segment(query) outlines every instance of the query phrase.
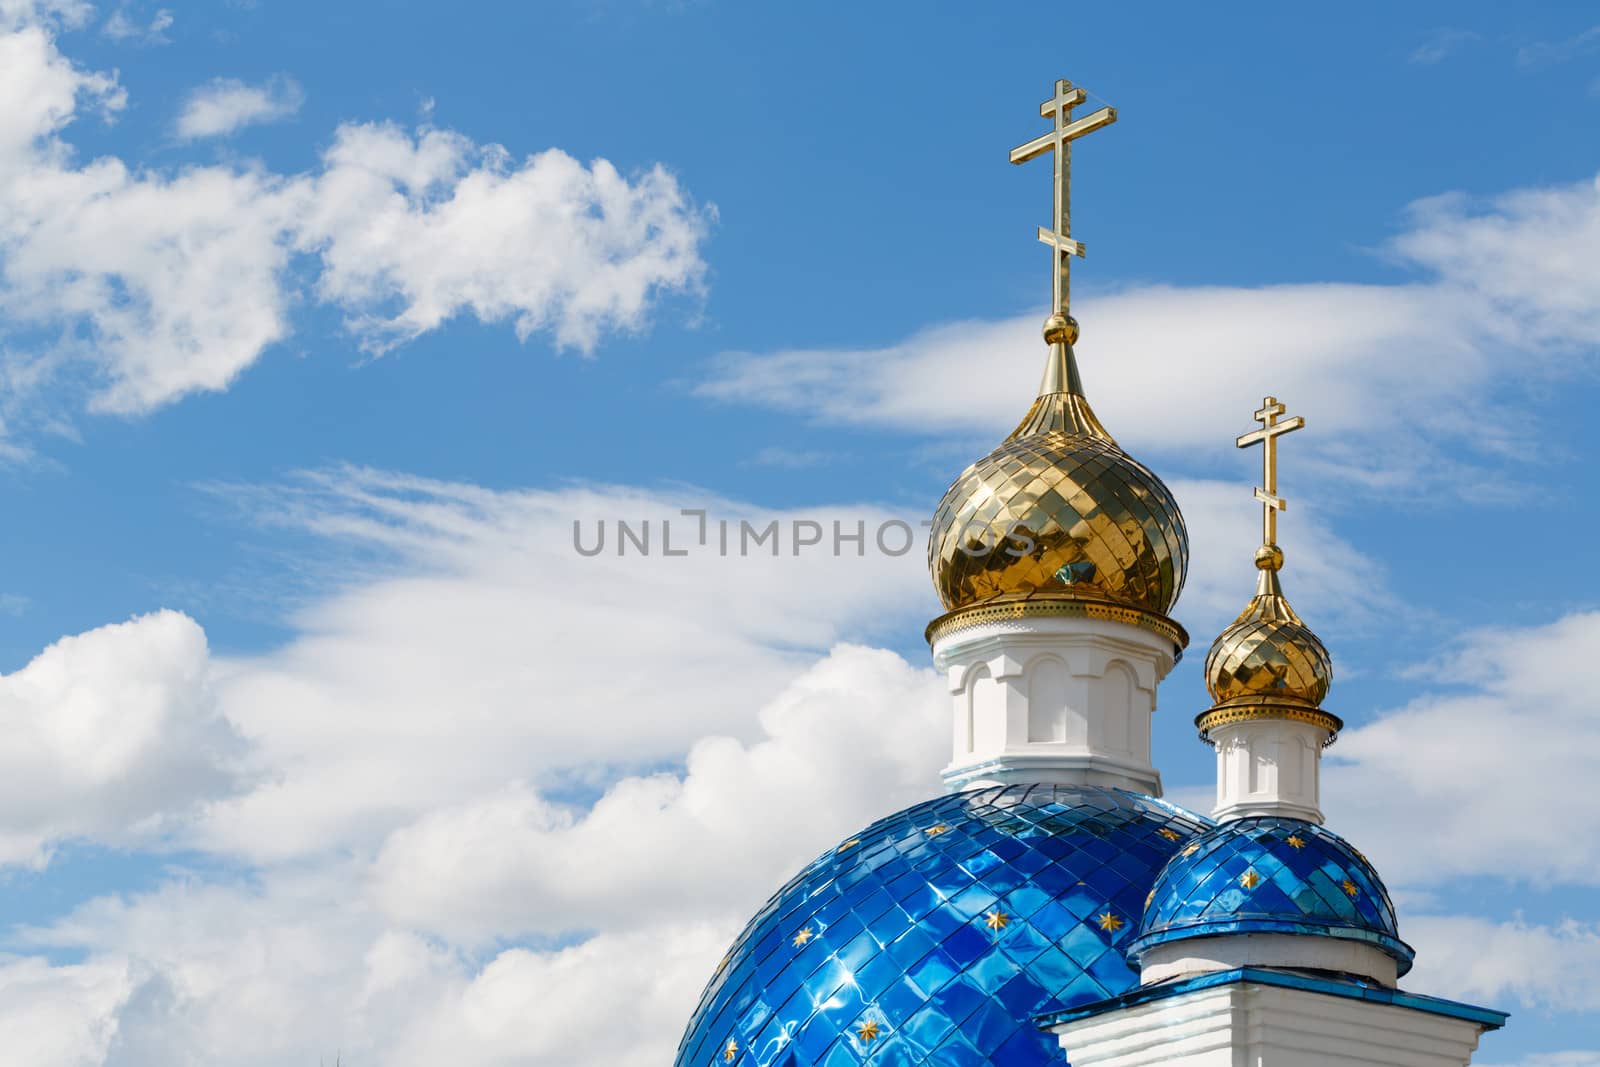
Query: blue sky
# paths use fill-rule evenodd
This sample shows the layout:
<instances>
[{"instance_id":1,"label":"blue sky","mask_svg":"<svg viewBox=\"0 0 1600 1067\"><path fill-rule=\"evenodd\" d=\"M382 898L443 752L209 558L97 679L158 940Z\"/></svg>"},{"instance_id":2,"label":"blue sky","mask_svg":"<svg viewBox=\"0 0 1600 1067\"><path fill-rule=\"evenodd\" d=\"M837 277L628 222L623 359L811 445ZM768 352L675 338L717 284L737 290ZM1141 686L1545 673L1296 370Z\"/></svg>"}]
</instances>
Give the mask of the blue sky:
<instances>
[{"instance_id":1,"label":"blue sky","mask_svg":"<svg viewBox=\"0 0 1600 1067\"><path fill-rule=\"evenodd\" d=\"M1156 754L1173 797L1204 806L1212 758L1192 737L1204 647L1250 592L1255 461L1230 445L1266 392L1309 420L1284 447L1286 586L1337 657L1332 707L1349 722L1324 782L1329 816L1388 876L1420 960L1411 987L1512 1010L1479 1062L1569 1067L1600 1064L1600 809L1583 788L1600 744L1592 703L1600 598L1592 567L1600 220L1600 26L1582 5L1435 4L1144 10L884 4L861 8L596 0L514 5L90 4L0 0L0 483L12 504L0 532L0 713L13 737L0 810L0 1039L42 1064L374 1062L659 1064L739 922L796 867L855 825L935 792L946 732L920 629L938 607L918 555L584 558L571 549L572 522L712 518L916 523L1025 408L1042 362L1049 259L1031 235L1049 211L1047 168L1007 166L1056 76L1072 77L1121 113L1075 155L1074 228L1092 252L1074 274L1083 373L1097 409L1123 444L1172 483L1194 532L1195 572L1176 613L1195 641L1161 691Z\"/></svg>"}]
</instances>

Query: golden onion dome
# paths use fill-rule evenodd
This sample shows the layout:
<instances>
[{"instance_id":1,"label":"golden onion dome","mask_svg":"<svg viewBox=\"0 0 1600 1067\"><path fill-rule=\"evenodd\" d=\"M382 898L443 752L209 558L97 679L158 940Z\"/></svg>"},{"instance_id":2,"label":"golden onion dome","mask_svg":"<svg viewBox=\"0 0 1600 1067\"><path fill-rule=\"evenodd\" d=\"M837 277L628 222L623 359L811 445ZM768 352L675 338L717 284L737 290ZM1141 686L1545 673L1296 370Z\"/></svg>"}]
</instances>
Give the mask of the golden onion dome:
<instances>
[{"instance_id":1,"label":"golden onion dome","mask_svg":"<svg viewBox=\"0 0 1600 1067\"><path fill-rule=\"evenodd\" d=\"M1320 708L1332 682L1332 660L1324 644L1304 623L1286 600L1278 576L1284 558L1281 548L1269 542L1256 551L1256 564L1260 572L1256 595L1232 624L1224 629L1209 649L1204 668L1207 687L1215 704L1195 718L1202 739L1211 742L1211 729L1228 724L1261 719L1287 719L1318 725L1328 732L1323 742L1330 745L1344 725L1338 717Z\"/></svg>"},{"instance_id":2,"label":"golden onion dome","mask_svg":"<svg viewBox=\"0 0 1600 1067\"><path fill-rule=\"evenodd\" d=\"M1069 340L1056 339L1039 395L1021 423L1000 446L965 470L947 490L934 518L929 543L929 564L937 590L948 611L1016 600L1101 601L1164 616L1174 605L1185 579L1189 540L1182 515L1170 491L1154 473L1123 451L1099 421L1085 399L1070 342L1077 334L1073 328Z\"/></svg>"},{"instance_id":3,"label":"golden onion dome","mask_svg":"<svg viewBox=\"0 0 1600 1067\"><path fill-rule=\"evenodd\" d=\"M1261 570L1257 593L1236 620L1220 634L1208 652L1204 670L1208 689L1216 704L1251 702L1264 698L1316 707L1326 698L1332 679L1332 660L1324 644L1303 622L1284 597L1276 574L1283 555L1273 546L1266 546L1256 557Z\"/></svg>"}]
</instances>

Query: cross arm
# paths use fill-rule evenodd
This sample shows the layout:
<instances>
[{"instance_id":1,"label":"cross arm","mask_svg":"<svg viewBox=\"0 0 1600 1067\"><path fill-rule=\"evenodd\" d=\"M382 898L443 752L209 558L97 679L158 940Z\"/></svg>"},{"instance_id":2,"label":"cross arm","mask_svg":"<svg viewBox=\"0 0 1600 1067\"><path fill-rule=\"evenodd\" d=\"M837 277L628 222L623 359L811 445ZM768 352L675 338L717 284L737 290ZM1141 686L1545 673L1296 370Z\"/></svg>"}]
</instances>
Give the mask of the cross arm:
<instances>
[{"instance_id":1,"label":"cross arm","mask_svg":"<svg viewBox=\"0 0 1600 1067\"><path fill-rule=\"evenodd\" d=\"M1009 159L1012 164L1025 163L1060 145L1093 132L1116 121L1116 109L1105 107L1071 123L1059 130L1050 132L1012 150Z\"/></svg>"},{"instance_id":2,"label":"cross arm","mask_svg":"<svg viewBox=\"0 0 1600 1067\"><path fill-rule=\"evenodd\" d=\"M1072 88L1066 92L1041 103L1039 110L1040 118L1050 118L1054 116L1057 110L1063 107L1070 109L1084 103L1086 99L1086 91L1080 88Z\"/></svg>"},{"instance_id":3,"label":"cross arm","mask_svg":"<svg viewBox=\"0 0 1600 1067\"><path fill-rule=\"evenodd\" d=\"M1288 419L1238 437L1235 445L1241 449L1262 441L1267 441L1281 435L1301 428L1305 425L1303 416L1295 416Z\"/></svg>"},{"instance_id":4,"label":"cross arm","mask_svg":"<svg viewBox=\"0 0 1600 1067\"><path fill-rule=\"evenodd\" d=\"M1060 131L1060 135L1063 140L1072 140L1114 123L1118 117L1114 107L1103 107L1071 123Z\"/></svg>"},{"instance_id":5,"label":"cross arm","mask_svg":"<svg viewBox=\"0 0 1600 1067\"><path fill-rule=\"evenodd\" d=\"M1086 246L1081 242L1055 233L1048 228L1038 227L1038 241L1053 246L1059 250L1082 258L1086 256Z\"/></svg>"}]
</instances>

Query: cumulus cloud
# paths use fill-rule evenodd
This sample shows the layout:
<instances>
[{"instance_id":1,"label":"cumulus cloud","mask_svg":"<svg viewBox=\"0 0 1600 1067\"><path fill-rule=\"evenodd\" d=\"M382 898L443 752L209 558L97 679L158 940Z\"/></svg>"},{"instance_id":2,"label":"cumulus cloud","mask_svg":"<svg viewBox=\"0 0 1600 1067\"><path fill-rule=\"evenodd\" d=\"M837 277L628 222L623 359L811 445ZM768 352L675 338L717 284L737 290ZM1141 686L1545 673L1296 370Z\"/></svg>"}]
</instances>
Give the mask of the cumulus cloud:
<instances>
[{"instance_id":1,"label":"cumulus cloud","mask_svg":"<svg viewBox=\"0 0 1600 1067\"><path fill-rule=\"evenodd\" d=\"M445 1061L465 1067L651 1065L666 1063L701 990L747 913L808 858L893 806L935 793L944 700L936 681L885 651L840 648L793 682L759 713L762 737L753 743L708 739L695 747L682 774L637 776L620 781L586 812L558 809L525 786L425 816L392 837L377 864L347 856L274 867L232 884L175 881L148 893L93 900L53 923L21 933L23 946L86 954L85 967L107 985L103 996L87 999L64 969L25 959L52 997L42 1008L82 1022L59 1038L63 1051L30 1063L104 1063L106 1034L115 1034L110 1061L133 1067L222 1060L247 1067L332 1058L420 1067ZM535 939L505 947L505 940L530 932Z\"/></svg>"},{"instance_id":2,"label":"cumulus cloud","mask_svg":"<svg viewBox=\"0 0 1600 1067\"><path fill-rule=\"evenodd\" d=\"M165 611L58 640L17 672L0 677L0 728L7 741L0 749L0 863L43 863L52 842L80 837L126 842L135 832L155 830L189 813L198 802L231 792L239 742L215 707L208 676L209 659L203 631L186 615Z\"/></svg>"},{"instance_id":3,"label":"cumulus cloud","mask_svg":"<svg viewBox=\"0 0 1600 1067\"><path fill-rule=\"evenodd\" d=\"M931 590L916 550L887 557L872 544L880 525L904 518L879 508L841 506L822 512L772 512L687 489L678 495L598 488L504 493L371 471L341 470L240 496L252 516L333 537L361 559L380 553L386 561L294 617L297 638L275 653L228 662L217 687L228 716L252 742L252 758L268 778L257 790L214 806L199 833L208 847L266 858L370 841L422 812L467 801L530 777L542 786L681 760L696 739L710 735L755 736L755 711L838 640L912 632L933 613ZM782 554L742 544L741 521L760 532L777 522ZM865 529L870 551L833 553L831 523L849 534ZM812 521L824 532L821 544L795 552L794 525ZM651 555L618 538L621 520L637 535L650 523ZM586 558L574 547L575 522L589 550L605 522L605 551ZM699 518L680 514L685 507L706 510L706 544L698 543ZM720 554L720 530L729 522L729 555Z\"/></svg>"},{"instance_id":4,"label":"cumulus cloud","mask_svg":"<svg viewBox=\"0 0 1600 1067\"><path fill-rule=\"evenodd\" d=\"M1417 965L1407 981L1409 987L1432 994L1490 1004L1513 999L1525 1005L1551 1011L1593 1012L1600 1008L1600 927L1571 920L1554 925L1532 924L1521 919L1502 921L1466 916L1419 916L1407 920L1405 934L1418 950Z\"/></svg>"},{"instance_id":5,"label":"cumulus cloud","mask_svg":"<svg viewBox=\"0 0 1600 1067\"><path fill-rule=\"evenodd\" d=\"M750 912L802 862L877 817L939 793L936 770L947 760L949 701L939 678L885 651L843 645L794 681L759 714L764 738L748 745L728 737L702 739L688 752L686 772L625 779L582 813L546 803L520 784L468 804L436 811L390 836L376 864L377 896L394 918L469 942L512 933L552 933L589 928L619 933L668 918L716 920Z\"/></svg>"},{"instance_id":6,"label":"cumulus cloud","mask_svg":"<svg viewBox=\"0 0 1600 1067\"><path fill-rule=\"evenodd\" d=\"M1600 333L1600 275L1589 252L1600 233L1600 184L1587 181L1477 201L1453 195L1411 205L1406 229L1383 252L1425 277L1404 284L1300 284L1249 288L1141 286L1081 299L1084 338L1077 347L1090 397L1113 432L1132 448L1182 458L1197 445L1211 450L1240 431L1242 399L1258 397L1264 382L1318 428L1301 446L1320 470L1380 491L1454 482L1455 492L1486 493L1481 479L1460 477L1464 464L1525 456L1532 451L1511 415L1527 381L1583 372ZM698 393L725 402L777 407L832 422L882 426L926 434L963 430L992 437L1011 428L1043 362L1037 314L1008 319L949 323L883 348L728 352L714 361ZM1505 374L1508 352L1514 352L1519 374Z\"/></svg>"},{"instance_id":7,"label":"cumulus cloud","mask_svg":"<svg viewBox=\"0 0 1600 1067\"><path fill-rule=\"evenodd\" d=\"M519 160L505 149L431 127L410 131L385 123L341 125L314 171L283 175L259 165L188 166L175 170L137 169L112 156L81 162L63 136L69 124L91 110L114 115L127 101L115 77L79 68L59 51L45 8L10 0L0 13L0 214L0 351L7 352L5 412L13 424L37 417L31 405L43 383L89 381L91 410L128 414L146 412L192 392L221 390L291 330L289 310L309 280L309 295L343 312L361 345L380 352L462 315L511 324L522 338L547 330L559 346L591 351L606 331L643 329L653 301L662 294L698 290L705 270L699 252L710 218L661 167L629 178L602 159L585 165L554 149ZM285 80L273 88L224 83L191 98L178 127L186 136L219 134L290 107L298 92ZM49 10L81 19L81 9L57 4Z\"/></svg>"},{"instance_id":8,"label":"cumulus cloud","mask_svg":"<svg viewBox=\"0 0 1600 1067\"><path fill-rule=\"evenodd\" d=\"M1559 804L1550 804L1550 782L1586 783L1600 754L1600 726L1590 697L1600 683L1600 612L1579 612L1542 627L1479 630L1463 638L1454 654L1418 669L1432 684L1430 693L1343 735L1331 751L1325 788L1331 824L1344 828L1370 854L1391 883L1422 886L1464 874L1514 875L1533 883L1600 884L1600 837L1591 830L1600 820L1600 803L1587 788L1564 789Z\"/></svg>"},{"instance_id":9,"label":"cumulus cloud","mask_svg":"<svg viewBox=\"0 0 1600 1067\"><path fill-rule=\"evenodd\" d=\"M7 1048L35 1051L29 1067L169 1067L177 1063L225 1062L240 1067L274 1067L286 1063L379 1063L393 1067L432 1067L442 1062L469 1067L653 1067L670 1061L681 1027L735 930L724 924L670 923L553 948L507 947L476 963L437 941L381 924L348 883L327 872L295 879L275 877L266 888L169 886L134 898L93 901L51 926L26 933L28 942L90 954L86 964L54 967L33 956L0 968L0 1036L10 1018L59 1021L56 1027L33 1026Z\"/></svg>"},{"instance_id":10,"label":"cumulus cloud","mask_svg":"<svg viewBox=\"0 0 1600 1067\"><path fill-rule=\"evenodd\" d=\"M102 960L85 964L52 966L39 957L0 959L0 1045L15 1062L49 1067L97 1067L103 1063L117 1031L116 1011L126 1001L130 985L126 967L118 962Z\"/></svg>"},{"instance_id":11,"label":"cumulus cloud","mask_svg":"<svg viewBox=\"0 0 1600 1067\"><path fill-rule=\"evenodd\" d=\"M236 79L219 78L189 94L177 119L176 132L181 139L187 140L228 135L248 125L275 122L289 117L297 112L304 100L303 89L291 78L279 75L260 85L249 85Z\"/></svg>"},{"instance_id":12,"label":"cumulus cloud","mask_svg":"<svg viewBox=\"0 0 1600 1067\"><path fill-rule=\"evenodd\" d=\"M697 253L705 222L669 172L657 165L630 182L604 159L587 166L558 150L549 150L517 163L499 146L479 147L460 135L430 128L413 137L393 125L341 126L315 181L300 232L302 245L317 250L323 263L316 287L321 298L352 313L351 326L368 348L379 352L437 327L455 315L470 313L483 322L510 322L520 339L549 328L559 344L589 351L606 328L630 330L641 328L651 295L661 288L696 288L704 269Z\"/></svg>"}]
</instances>

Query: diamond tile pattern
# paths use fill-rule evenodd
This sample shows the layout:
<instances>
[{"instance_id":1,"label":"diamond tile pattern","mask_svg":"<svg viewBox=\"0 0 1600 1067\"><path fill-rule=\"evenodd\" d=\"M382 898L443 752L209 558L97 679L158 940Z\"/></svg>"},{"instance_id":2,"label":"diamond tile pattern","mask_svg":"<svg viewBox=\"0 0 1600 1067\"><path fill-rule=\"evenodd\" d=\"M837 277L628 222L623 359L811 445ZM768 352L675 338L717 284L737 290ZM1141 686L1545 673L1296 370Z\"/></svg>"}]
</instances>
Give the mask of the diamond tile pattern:
<instances>
[{"instance_id":1,"label":"diamond tile pattern","mask_svg":"<svg viewBox=\"0 0 1600 1067\"><path fill-rule=\"evenodd\" d=\"M1266 696L1303 701L1315 707L1326 697L1332 681L1332 662L1326 647L1305 625L1281 595L1257 595L1235 621L1219 635L1208 652L1205 668L1208 689L1217 703L1255 696Z\"/></svg>"},{"instance_id":2,"label":"diamond tile pattern","mask_svg":"<svg viewBox=\"0 0 1600 1067\"><path fill-rule=\"evenodd\" d=\"M1383 949L1398 960L1402 974L1409 969L1413 951L1399 939L1394 908L1376 871L1352 846L1328 830L1305 821L1275 817L1256 817L1227 822L1190 841L1156 879L1136 937L1126 948L1134 959L1154 945L1189 938L1237 932L1280 932L1326 936L1365 941Z\"/></svg>"},{"instance_id":3,"label":"diamond tile pattern","mask_svg":"<svg viewBox=\"0 0 1600 1067\"><path fill-rule=\"evenodd\" d=\"M930 569L945 606L953 610L995 598L1047 591L1070 595L1072 585L1164 615L1182 590L1188 559L1188 539L1182 516L1172 495L1159 478L1107 438L1052 430L1013 437L966 470L946 493L935 516L929 542Z\"/></svg>"},{"instance_id":4,"label":"diamond tile pattern","mask_svg":"<svg viewBox=\"0 0 1600 1067\"><path fill-rule=\"evenodd\" d=\"M744 930L708 986L680 1044L677 1067L794 1067L924 1063L968 1067L1028 1067L1066 1062L1054 1041L1033 1026L1035 1016L1130 990L1138 980L1121 955L1157 871L1209 822L1158 800L1118 790L1037 785L982 789L937 798L881 820L811 863L773 897Z\"/></svg>"}]
</instances>

